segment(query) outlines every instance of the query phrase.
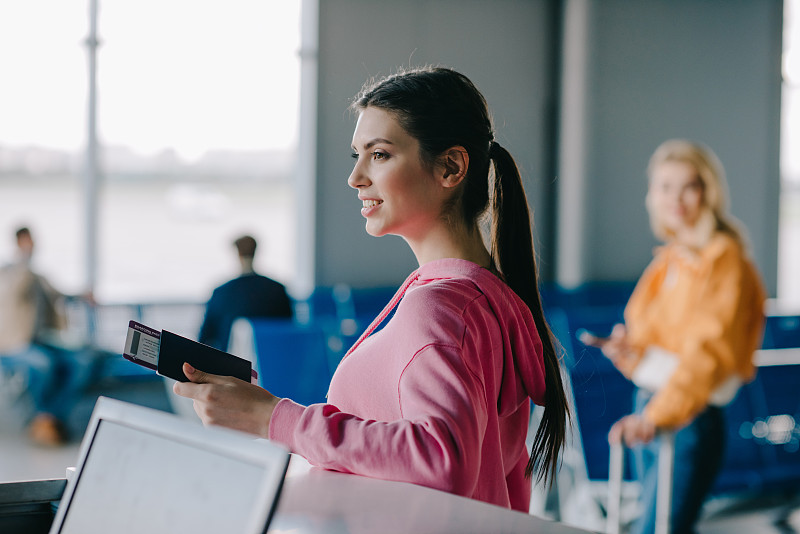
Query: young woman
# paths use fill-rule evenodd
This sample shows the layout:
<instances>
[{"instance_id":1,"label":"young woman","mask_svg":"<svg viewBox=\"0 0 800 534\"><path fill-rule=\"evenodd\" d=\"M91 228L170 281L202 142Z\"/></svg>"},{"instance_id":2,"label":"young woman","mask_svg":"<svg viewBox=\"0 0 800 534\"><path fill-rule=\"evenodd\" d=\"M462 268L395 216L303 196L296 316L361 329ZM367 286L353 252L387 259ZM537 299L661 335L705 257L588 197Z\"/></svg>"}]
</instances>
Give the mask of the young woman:
<instances>
[{"instance_id":1,"label":"young woman","mask_svg":"<svg viewBox=\"0 0 800 534\"><path fill-rule=\"evenodd\" d=\"M174 392L195 399L196 410L204 421L251 432L284 444L316 466L385 479L415 483L527 512L531 489L530 474L552 480L564 439L567 409L554 342L542 313L527 202L515 161L496 141L484 97L465 76L446 68L423 68L393 75L365 88L352 105L359 115L352 142L354 167L347 183L357 191L368 234L403 236L420 263L387 306L345 356L331 381L327 404L302 406L235 379L204 374L185 366L190 383L176 384ZM525 445L531 400L546 407L530 456ZM487 209L492 213L491 252L486 248L478 222ZM375 331L394 309L394 315L381 330Z\"/></svg>"},{"instance_id":2,"label":"young woman","mask_svg":"<svg viewBox=\"0 0 800 534\"><path fill-rule=\"evenodd\" d=\"M645 512L632 532L654 531L656 474L654 438L658 429L676 430L671 529L674 534L693 532L699 512L721 466L724 450L724 424L722 407L732 399L742 382L752 378L755 371L752 358L761 341L765 294L759 275L748 257L740 226L727 212L727 194L722 166L711 150L699 144L683 140L669 140L657 148L648 166L649 186L646 202L654 235L665 243L642 275L625 309L625 325L616 325L609 340L598 343L618 368L638 384L650 384L637 390L636 413L619 420L611 429L609 437L612 442L650 444L637 451ZM652 366L653 361L660 361L664 364Z\"/></svg>"}]
</instances>

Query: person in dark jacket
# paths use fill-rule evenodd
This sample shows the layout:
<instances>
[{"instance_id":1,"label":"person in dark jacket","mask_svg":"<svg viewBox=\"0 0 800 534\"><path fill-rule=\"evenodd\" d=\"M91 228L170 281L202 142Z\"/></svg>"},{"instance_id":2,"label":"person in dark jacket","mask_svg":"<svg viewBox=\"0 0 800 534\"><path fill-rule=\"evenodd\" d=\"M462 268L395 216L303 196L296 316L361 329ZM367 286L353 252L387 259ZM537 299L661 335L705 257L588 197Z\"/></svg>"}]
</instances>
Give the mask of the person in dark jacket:
<instances>
[{"instance_id":1,"label":"person in dark jacket","mask_svg":"<svg viewBox=\"0 0 800 534\"><path fill-rule=\"evenodd\" d=\"M205 315L199 334L199 342L223 350L227 350L229 342L231 327L235 319L241 317L267 317L292 318L291 302L284 285L272 279L254 272L253 265L257 242L252 236L244 235L234 241L241 265L241 275L216 288L207 304Z\"/></svg>"}]
</instances>

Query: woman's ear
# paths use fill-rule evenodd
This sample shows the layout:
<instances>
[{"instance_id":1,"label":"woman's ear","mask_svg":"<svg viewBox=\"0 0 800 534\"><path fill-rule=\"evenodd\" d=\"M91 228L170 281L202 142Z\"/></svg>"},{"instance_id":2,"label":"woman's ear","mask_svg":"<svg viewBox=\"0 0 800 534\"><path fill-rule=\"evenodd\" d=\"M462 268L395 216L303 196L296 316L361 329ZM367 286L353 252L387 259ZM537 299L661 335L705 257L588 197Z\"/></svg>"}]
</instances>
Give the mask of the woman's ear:
<instances>
[{"instance_id":1,"label":"woman's ear","mask_svg":"<svg viewBox=\"0 0 800 534\"><path fill-rule=\"evenodd\" d=\"M454 187L461 183L466 176L469 164L469 155L466 149L461 146L454 146L444 151L440 157L440 163L441 169L439 178L443 187L448 188Z\"/></svg>"}]
</instances>

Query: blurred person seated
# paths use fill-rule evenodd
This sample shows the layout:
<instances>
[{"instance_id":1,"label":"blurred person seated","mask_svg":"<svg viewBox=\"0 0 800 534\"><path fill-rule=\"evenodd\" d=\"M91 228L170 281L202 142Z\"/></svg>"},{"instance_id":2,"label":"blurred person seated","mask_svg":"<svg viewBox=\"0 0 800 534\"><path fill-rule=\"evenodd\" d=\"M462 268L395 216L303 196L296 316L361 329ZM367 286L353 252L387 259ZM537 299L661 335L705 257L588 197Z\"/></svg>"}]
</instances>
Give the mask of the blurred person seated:
<instances>
[{"instance_id":1,"label":"blurred person seated","mask_svg":"<svg viewBox=\"0 0 800 534\"><path fill-rule=\"evenodd\" d=\"M33 404L33 413L28 424L28 432L31 439L38 444L55 446L68 442L67 419L79 396L92 377L93 352L75 343L66 334L67 323L63 303L67 297L54 288L45 277L33 271L31 264L34 248L34 241L30 230L26 226L16 230L17 260L0 268L0 364L14 372L21 372L26 378L26 388ZM94 303L92 295L82 296L90 305Z\"/></svg>"},{"instance_id":2,"label":"blurred person seated","mask_svg":"<svg viewBox=\"0 0 800 534\"><path fill-rule=\"evenodd\" d=\"M232 326L235 319L241 317L263 317L292 318L291 302L283 284L255 272L253 266L257 243L253 236L243 235L234 241L241 267L241 275L216 288L207 304L204 318L199 335L199 342L223 350L227 350Z\"/></svg>"}]
</instances>

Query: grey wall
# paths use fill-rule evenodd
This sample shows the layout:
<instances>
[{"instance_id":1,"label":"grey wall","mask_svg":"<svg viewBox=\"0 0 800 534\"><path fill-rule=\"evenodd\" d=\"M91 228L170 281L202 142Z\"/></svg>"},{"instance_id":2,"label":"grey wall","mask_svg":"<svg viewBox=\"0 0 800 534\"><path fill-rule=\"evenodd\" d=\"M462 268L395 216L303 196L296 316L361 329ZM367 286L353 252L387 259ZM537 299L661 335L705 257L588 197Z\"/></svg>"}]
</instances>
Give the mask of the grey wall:
<instances>
[{"instance_id":1,"label":"grey wall","mask_svg":"<svg viewBox=\"0 0 800 534\"><path fill-rule=\"evenodd\" d=\"M352 167L350 146L355 120L346 110L350 101L369 77L391 73L399 66L438 64L455 68L470 77L484 94L494 115L499 142L508 148L521 166L537 222L548 218L545 191L548 186L543 174L547 165L546 133L552 100L550 68L552 33L550 2L529 0L451 0L427 1L321 0L319 7L318 144L316 206L309 200L308 209L316 209L316 283L323 286L343 281L357 287L376 285L398 285L417 266L412 254L402 239L392 236L374 238L366 234L356 193L345 184Z\"/></svg>"},{"instance_id":2,"label":"grey wall","mask_svg":"<svg viewBox=\"0 0 800 534\"><path fill-rule=\"evenodd\" d=\"M669 137L686 137L706 143L716 151L728 171L733 213L748 227L756 260L773 296L776 284L779 182L780 66L782 23L781 0L495 0L491 1L465 0L321 0L319 7L319 54L316 194L300 207L316 210L314 283L325 286L341 281L357 286L397 284L416 266L412 254L398 237L372 238L365 233L356 195L345 183L352 166L349 147L355 119L345 109L366 78L389 73L398 65L443 64L465 72L481 88L493 110L500 141L509 148L523 168L529 200L534 209L543 278L556 269L557 246L577 248L579 282L595 280L635 280L649 260L654 244L644 207L646 161L657 145ZM570 135L561 134L561 165L565 158L580 159L579 195L563 195L556 215L552 184L556 171L548 164L557 147L550 135L550 118L554 109L552 61L561 59L558 22L561 9L584 10L582 36L564 35L585 47L583 72L568 79L584 79L579 122L584 130L578 152L569 150ZM568 238L552 242L547 237L555 231ZM559 228L552 227L557 214Z\"/></svg>"},{"instance_id":3,"label":"grey wall","mask_svg":"<svg viewBox=\"0 0 800 534\"><path fill-rule=\"evenodd\" d=\"M716 152L726 169L732 201L732 211L748 228L755 256L773 297L776 289L779 184L780 67L782 24L782 6L779 0L593 0L591 8L591 28L589 56L588 137L586 192L587 226L585 275L592 280L635 279L650 258L650 250L656 243L650 233L643 201L646 190L645 170L649 156L661 141L674 137L684 137L704 142Z\"/></svg>"}]
</instances>

